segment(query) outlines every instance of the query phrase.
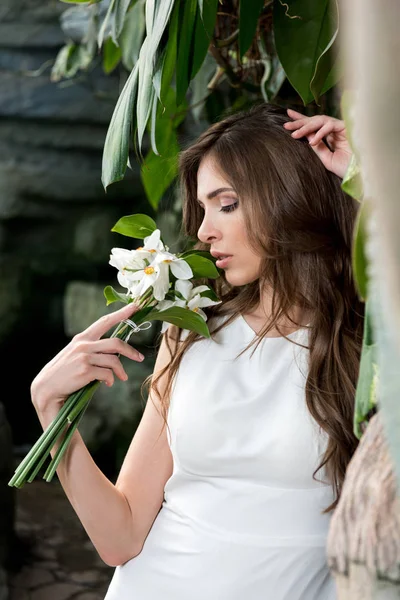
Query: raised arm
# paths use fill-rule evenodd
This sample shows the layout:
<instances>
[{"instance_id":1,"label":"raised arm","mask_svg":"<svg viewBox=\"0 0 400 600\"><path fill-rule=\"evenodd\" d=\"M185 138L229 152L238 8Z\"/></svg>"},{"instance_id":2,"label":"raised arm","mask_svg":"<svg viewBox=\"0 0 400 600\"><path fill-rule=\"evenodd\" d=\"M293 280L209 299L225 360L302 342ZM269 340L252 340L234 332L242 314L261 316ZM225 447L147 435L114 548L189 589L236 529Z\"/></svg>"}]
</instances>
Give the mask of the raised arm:
<instances>
[{"instance_id":1,"label":"raised arm","mask_svg":"<svg viewBox=\"0 0 400 600\"><path fill-rule=\"evenodd\" d=\"M284 124L285 129L292 132L292 137L299 139L306 136L312 148L319 157L326 168L343 179L350 162L352 151L348 140L344 121L327 115L316 115L309 117L291 109L287 109L288 116L293 120ZM326 140L327 144L323 141Z\"/></svg>"}]
</instances>

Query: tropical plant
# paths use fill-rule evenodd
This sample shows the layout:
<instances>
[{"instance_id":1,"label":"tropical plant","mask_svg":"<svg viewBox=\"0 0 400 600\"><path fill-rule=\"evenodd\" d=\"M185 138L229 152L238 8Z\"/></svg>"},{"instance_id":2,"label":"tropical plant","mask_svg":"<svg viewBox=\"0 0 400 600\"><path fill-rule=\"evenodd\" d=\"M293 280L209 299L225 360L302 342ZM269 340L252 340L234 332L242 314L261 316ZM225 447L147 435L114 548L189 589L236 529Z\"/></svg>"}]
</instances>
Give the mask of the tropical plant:
<instances>
[{"instance_id":1,"label":"tropical plant","mask_svg":"<svg viewBox=\"0 0 400 600\"><path fill-rule=\"evenodd\" d=\"M150 204L156 210L164 194L176 177L180 125L188 116L199 123L204 115L213 121L224 109L237 109L259 98L275 100L285 80L289 82L303 104L317 110L321 97L337 83L341 76L338 59L337 35L339 25L337 0L296 0L289 5L281 0L91 0L84 2L77 0L62 0L75 6L66 10L63 16L64 29L69 36L66 46L61 49L52 70L52 81L73 77L89 68L101 56L103 70L110 74L119 65L127 76L109 125L103 152L102 181L105 191L112 183L123 179L130 162L130 150L134 150L141 165L142 182ZM221 98L221 90L225 90L228 107Z\"/></svg>"}]
</instances>

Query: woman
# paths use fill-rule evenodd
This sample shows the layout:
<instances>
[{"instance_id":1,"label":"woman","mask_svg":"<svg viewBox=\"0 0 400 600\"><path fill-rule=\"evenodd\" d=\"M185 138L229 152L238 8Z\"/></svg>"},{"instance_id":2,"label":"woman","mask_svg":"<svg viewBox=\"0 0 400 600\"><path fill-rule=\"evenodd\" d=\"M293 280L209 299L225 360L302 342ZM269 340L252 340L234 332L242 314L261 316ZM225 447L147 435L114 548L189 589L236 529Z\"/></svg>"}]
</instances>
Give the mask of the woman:
<instances>
[{"instance_id":1,"label":"woman","mask_svg":"<svg viewBox=\"0 0 400 600\"><path fill-rule=\"evenodd\" d=\"M184 232L199 239L197 247L211 250L224 274L213 284L222 302L207 309L211 340L172 326L163 334L152 378L149 400L114 486L96 466L77 432L57 472L62 486L103 561L117 567L105 600L153 600L162 597L173 600L243 600L334 600L336 591L326 563L325 544L330 517L339 497L347 466L358 443L353 433L353 411L363 326L363 306L357 296L351 272L352 229L359 204L340 189L350 156L343 121L324 116L309 117L268 104L260 104L213 125L180 155ZM41 371L32 384L32 401L45 429L69 394L94 378L112 385L114 377L128 378L116 353L139 361L138 351L117 339L100 339L116 322L135 314L131 305L100 319L79 335Z\"/></svg>"}]
</instances>

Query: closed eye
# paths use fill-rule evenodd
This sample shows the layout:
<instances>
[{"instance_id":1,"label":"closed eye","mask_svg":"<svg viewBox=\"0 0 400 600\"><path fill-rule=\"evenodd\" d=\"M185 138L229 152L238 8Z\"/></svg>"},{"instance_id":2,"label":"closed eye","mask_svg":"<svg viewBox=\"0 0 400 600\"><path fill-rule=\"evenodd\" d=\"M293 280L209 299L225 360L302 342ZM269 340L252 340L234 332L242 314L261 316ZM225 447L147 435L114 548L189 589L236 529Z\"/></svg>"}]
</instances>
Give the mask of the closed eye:
<instances>
[{"instance_id":1,"label":"closed eye","mask_svg":"<svg viewBox=\"0 0 400 600\"><path fill-rule=\"evenodd\" d=\"M228 213L234 211L238 206L239 202L237 201L232 204L227 206L223 206L220 210L220 212L226 212Z\"/></svg>"}]
</instances>

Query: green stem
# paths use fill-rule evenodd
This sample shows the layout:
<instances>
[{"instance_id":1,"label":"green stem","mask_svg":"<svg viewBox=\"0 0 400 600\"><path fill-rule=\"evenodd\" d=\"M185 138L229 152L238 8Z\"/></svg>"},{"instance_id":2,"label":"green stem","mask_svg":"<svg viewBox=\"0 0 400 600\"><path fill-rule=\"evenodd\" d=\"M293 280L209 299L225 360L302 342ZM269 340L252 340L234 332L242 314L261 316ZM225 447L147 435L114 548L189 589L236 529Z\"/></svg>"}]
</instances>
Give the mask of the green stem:
<instances>
[{"instance_id":1,"label":"green stem","mask_svg":"<svg viewBox=\"0 0 400 600\"><path fill-rule=\"evenodd\" d=\"M95 391L100 384L99 380L94 382L95 383L90 384L87 388L84 393L74 407L70 412L67 417L68 423L72 423L75 419L80 413L83 408L89 403Z\"/></svg>"},{"instance_id":2,"label":"green stem","mask_svg":"<svg viewBox=\"0 0 400 600\"><path fill-rule=\"evenodd\" d=\"M56 438L64 426L67 414L76 401L80 398L83 389L71 394L55 418L45 431L41 435L28 453L18 466L14 475L8 485L13 486L17 480L23 480L26 474L40 455L47 450L49 445L53 445L52 441Z\"/></svg>"},{"instance_id":3,"label":"green stem","mask_svg":"<svg viewBox=\"0 0 400 600\"><path fill-rule=\"evenodd\" d=\"M70 441L82 418L88 406L89 402L87 402L82 408L80 414L78 414L74 422L69 426L68 431L62 443L58 449L56 453L48 467L43 477L47 482L51 482L58 466L63 456L69 445Z\"/></svg>"}]
</instances>

